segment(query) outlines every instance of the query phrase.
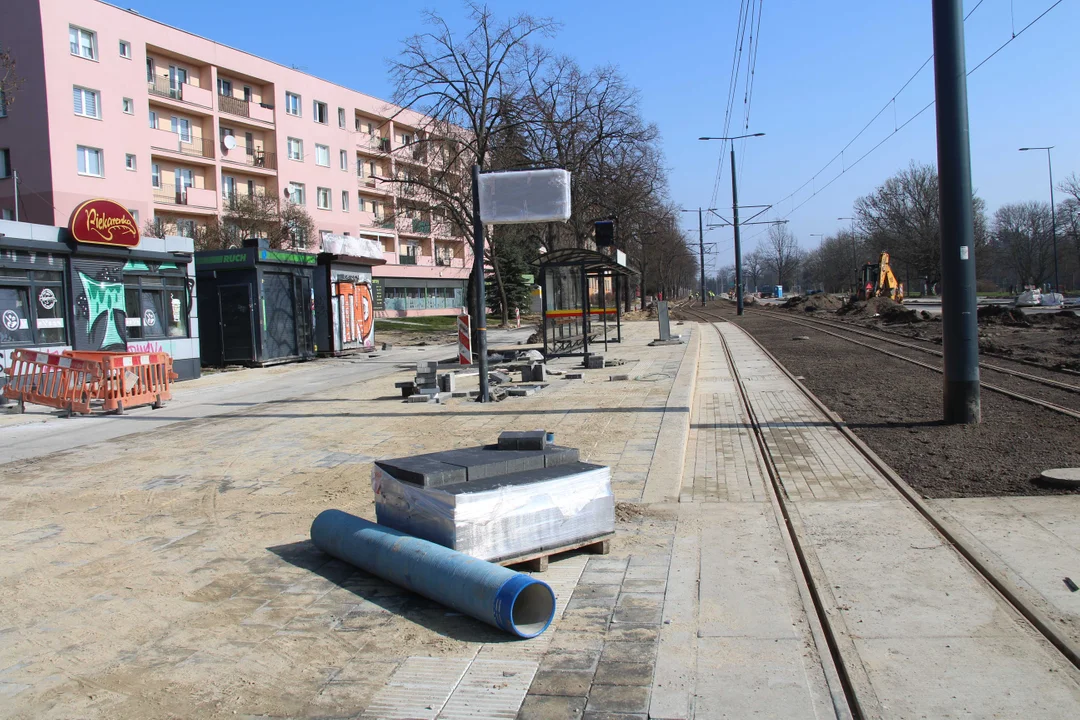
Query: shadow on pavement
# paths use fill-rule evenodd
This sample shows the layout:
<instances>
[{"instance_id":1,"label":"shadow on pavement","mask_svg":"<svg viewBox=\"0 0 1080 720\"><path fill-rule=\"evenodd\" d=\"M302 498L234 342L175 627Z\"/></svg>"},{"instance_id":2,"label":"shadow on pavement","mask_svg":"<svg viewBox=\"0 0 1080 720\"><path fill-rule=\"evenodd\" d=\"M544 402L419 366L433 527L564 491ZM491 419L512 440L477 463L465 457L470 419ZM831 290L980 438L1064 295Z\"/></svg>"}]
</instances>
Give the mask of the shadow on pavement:
<instances>
[{"instance_id":1,"label":"shadow on pavement","mask_svg":"<svg viewBox=\"0 0 1080 720\"><path fill-rule=\"evenodd\" d=\"M394 585L323 553L309 540L266 548L288 563L318 575L393 615L414 623L445 637L462 642L487 643L518 642L522 640L421 596ZM347 613L338 622L329 624L328 629L335 632L369 631L374 627L387 624L393 620L377 610L361 608Z\"/></svg>"}]
</instances>

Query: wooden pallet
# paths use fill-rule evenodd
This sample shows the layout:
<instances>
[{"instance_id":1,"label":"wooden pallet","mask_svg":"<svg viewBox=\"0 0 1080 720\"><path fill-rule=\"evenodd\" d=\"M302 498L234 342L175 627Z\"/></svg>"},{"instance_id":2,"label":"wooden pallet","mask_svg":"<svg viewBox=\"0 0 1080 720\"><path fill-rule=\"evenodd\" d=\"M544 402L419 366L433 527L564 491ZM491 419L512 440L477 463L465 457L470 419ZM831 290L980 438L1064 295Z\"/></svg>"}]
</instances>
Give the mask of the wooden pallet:
<instances>
[{"instance_id":1,"label":"wooden pallet","mask_svg":"<svg viewBox=\"0 0 1080 720\"><path fill-rule=\"evenodd\" d=\"M582 550L588 554L605 555L610 554L610 546L614 533L602 535L560 546L538 549L530 552L493 561L501 566L522 565L524 570L532 572L543 572L547 570L550 557L565 552L573 550Z\"/></svg>"}]
</instances>

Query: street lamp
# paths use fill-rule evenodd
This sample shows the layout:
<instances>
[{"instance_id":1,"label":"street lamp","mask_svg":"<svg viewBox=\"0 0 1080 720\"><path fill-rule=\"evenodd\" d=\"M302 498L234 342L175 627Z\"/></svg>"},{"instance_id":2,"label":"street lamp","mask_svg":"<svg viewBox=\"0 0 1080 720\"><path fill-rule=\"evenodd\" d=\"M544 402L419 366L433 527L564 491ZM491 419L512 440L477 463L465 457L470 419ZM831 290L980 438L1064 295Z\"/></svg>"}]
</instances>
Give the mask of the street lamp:
<instances>
[{"instance_id":1,"label":"street lamp","mask_svg":"<svg viewBox=\"0 0 1080 720\"><path fill-rule=\"evenodd\" d=\"M1058 269L1058 258L1056 224L1056 212L1054 202L1054 189L1052 172L1051 151L1054 146L1046 146L1044 147L1023 147L1018 151L1044 150L1047 152L1048 166L1050 185L1050 200L1052 216L1053 251L1054 257L1054 292L1060 292Z\"/></svg>"},{"instance_id":2,"label":"street lamp","mask_svg":"<svg viewBox=\"0 0 1080 720\"><path fill-rule=\"evenodd\" d=\"M734 146L732 142L730 153L731 164L733 221L736 281L736 291L737 315L743 315L742 257L741 253L737 193L736 169ZM707 141L711 140L730 141L746 138L764 136L766 133L755 133L730 137L701 136L699 140Z\"/></svg>"},{"instance_id":3,"label":"street lamp","mask_svg":"<svg viewBox=\"0 0 1080 720\"><path fill-rule=\"evenodd\" d=\"M853 264L855 275L855 282L853 286L857 294L860 280L859 279L859 269L857 259L857 252L854 226L855 218L853 217L839 217L836 219L842 221L846 220L851 222L850 228L853 257Z\"/></svg>"}]
</instances>

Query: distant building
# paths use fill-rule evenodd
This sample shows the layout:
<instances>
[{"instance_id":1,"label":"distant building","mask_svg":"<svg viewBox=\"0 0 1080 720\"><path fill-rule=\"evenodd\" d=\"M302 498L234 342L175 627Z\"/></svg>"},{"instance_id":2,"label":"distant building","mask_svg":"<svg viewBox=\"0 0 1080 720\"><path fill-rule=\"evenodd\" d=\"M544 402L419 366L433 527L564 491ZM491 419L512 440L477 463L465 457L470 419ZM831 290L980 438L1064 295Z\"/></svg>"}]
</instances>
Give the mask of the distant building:
<instances>
[{"instance_id":1,"label":"distant building","mask_svg":"<svg viewBox=\"0 0 1080 720\"><path fill-rule=\"evenodd\" d=\"M19 173L19 220L63 227L80 202L101 196L125 205L140 223L159 218L168 233L192 238L209 217L223 215L239 196L269 194L302 204L315 221L316 234L361 235L381 242L387 264L374 269L378 315L449 314L461 308L472 256L466 233L422 203L396 197L395 185L382 179L426 171L437 154L434 143L424 142L410 152L402 149L420 139L424 116L96 0L20 0L4 6L2 43L14 53L23 84L6 113L0 110L0 219L15 219L13 171ZM320 236L306 239L310 251L320 250Z\"/></svg>"}]
</instances>

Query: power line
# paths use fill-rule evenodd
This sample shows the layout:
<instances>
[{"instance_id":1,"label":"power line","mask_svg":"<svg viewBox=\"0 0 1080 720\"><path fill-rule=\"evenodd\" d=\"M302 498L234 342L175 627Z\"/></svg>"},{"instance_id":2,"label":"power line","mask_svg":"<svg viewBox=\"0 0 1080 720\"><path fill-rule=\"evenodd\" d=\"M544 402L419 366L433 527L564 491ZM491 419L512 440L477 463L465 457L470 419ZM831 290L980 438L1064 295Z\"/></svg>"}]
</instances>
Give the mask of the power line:
<instances>
[{"instance_id":1,"label":"power line","mask_svg":"<svg viewBox=\"0 0 1080 720\"><path fill-rule=\"evenodd\" d=\"M732 113L736 94L738 88L739 74L742 64L742 54L749 23L748 18L753 7L747 4L747 0L742 0L740 6L739 20L738 20L733 50L732 67L729 82L728 96L726 104L723 136L729 135ZM709 205L713 205L718 194L723 172L724 163L726 155L725 150L727 141L723 141L719 158L711 199Z\"/></svg>"},{"instance_id":2,"label":"power line","mask_svg":"<svg viewBox=\"0 0 1080 720\"><path fill-rule=\"evenodd\" d=\"M853 168L924 113L935 104L935 99L931 101L901 124L896 125L894 120L895 129L850 164L844 164L840 172L819 188L815 185L814 192L800 203L789 210L782 218L786 219L831 185L844 174ZM809 180L773 205L777 206L791 199L809 184L816 181L819 175L835 162L837 158L842 158L844 153L872 124L925 67L933 58L932 54L907 81L893 97L859 132L853 139ZM1001 45L966 73L967 77L972 74L1065 0L1057 0L1053 4L1017 32L1013 34ZM966 21L985 0L980 0L965 17ZM758 237L763 233L759 232L747 240Z\"/></svg>"}]
</instances>

